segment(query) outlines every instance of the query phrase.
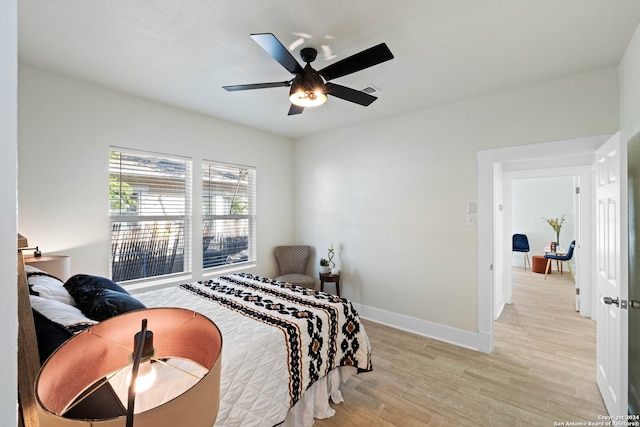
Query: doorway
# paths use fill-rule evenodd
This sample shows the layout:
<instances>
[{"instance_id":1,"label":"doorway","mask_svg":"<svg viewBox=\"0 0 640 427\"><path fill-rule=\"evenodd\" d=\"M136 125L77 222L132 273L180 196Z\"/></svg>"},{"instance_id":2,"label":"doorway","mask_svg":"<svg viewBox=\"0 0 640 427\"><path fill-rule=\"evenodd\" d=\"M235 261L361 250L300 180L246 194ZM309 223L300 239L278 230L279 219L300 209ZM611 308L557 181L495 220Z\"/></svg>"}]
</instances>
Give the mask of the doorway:
<instances>
[{"instance_id":1,"label":"doorway","mask_svg":"<svg viewBox=\"0 0 640 427\"><path fill-rule=\"evenodd\" d=\"M503 171L503 236L505 248L501 287L496 283L494 290L494 319L498 318L504 305L512 303L513 282L512 273L512 266L523 266L523 256L519 253L512 253L510 248L512 233L521 233L527 235L531 250L529 254L530 260L535 255L543 255L550 242L556 240L555 233L544 218L559 218L564 216L565 220L560 236L560 246L566 248L573 239L577 243L574 257L571 262L576 266L576 289L580 289L580 285L588 275L580 277L581 245L582 241L581 232L588 236L588 224L581 228L581 213L585 210L591 210L590 197L583 197L580 191L582 178L590 175L590 166L576 167ZM579 310L579 299L576 299L576 310ZM585 309L582 316L589 316Z\"/></svg>"},{"instance_id":2,"label":"doorway","mask_svg":"<svg viewBox=\"0 0 640 427\"><path fill-rule=\"evenodd\" d=\"M478 350L492 352L494 348L493 326L495 306L494 288L510 282L510 278L501 277L505 271L504 265L511 260L511 245L510 236L504 237L504 216L502 211L504 200L503 182L505 172L552 169L559 168L565 169L578 168L579 172L571 172L581 176L581 184L583 188L591 188L592 182L590 167L596 151L610 136L601 136L528 145L481 151L477 153L478 165L478 328ZM590 208L581 211L580 231L582 250L580 256L583 261L578 273L585 286L581 293L582 303L580 309L582 316L591 316L593 305L591 290L592 275L588 268L594 255L593 234L592 230L593 218ZM591 191L584 191L582 195L587 197L591 196ZM591 205L591 200L583 200L585 206ZM496 234L503 237L495 238Z\"/></svg>"}]
</instances>

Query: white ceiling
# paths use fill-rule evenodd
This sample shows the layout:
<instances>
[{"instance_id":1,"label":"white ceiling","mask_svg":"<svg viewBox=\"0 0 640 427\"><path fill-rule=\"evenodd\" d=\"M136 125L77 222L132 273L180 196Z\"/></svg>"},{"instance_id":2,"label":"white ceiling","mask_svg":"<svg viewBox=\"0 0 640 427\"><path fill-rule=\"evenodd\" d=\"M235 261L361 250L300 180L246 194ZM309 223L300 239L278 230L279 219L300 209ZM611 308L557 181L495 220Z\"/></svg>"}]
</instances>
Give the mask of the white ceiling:
<instances>
[{"instance_id":1,"label":"white ceiling","mask_svg":"<svg viewBox=\"0 0 640 427\"><path fill-rule=\"evenodd\" d=\"M293 138L383 118L528 85L542 81L618 64L640 18L640 0L208 0L19 0L19 62L28 65ZM380 89L379 99L367 108L333 97L321 107L306 109L302 115L288 116L288 88L273 88L239 92L225 92L222 85L284 81L293 77L250 38L250 33L271 32L287 47L300 38L299 32L312 36L292 52L298 60L300 47L328 45L336 58L326 62L321 52L312 66L317 69L379 43L386 42L396 59L336 80L337 84L359 89L371 84Z\"/></svg>"}]
</instances>

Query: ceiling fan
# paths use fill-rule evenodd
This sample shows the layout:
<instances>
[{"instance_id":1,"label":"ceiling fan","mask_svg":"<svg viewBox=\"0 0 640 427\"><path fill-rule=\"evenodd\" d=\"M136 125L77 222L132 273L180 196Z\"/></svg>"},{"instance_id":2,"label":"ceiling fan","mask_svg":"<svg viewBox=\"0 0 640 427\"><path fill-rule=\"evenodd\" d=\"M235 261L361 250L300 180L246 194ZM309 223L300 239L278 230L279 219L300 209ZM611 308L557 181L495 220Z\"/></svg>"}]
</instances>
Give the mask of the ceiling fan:
<instances>
[{"instance_id":1,"label":"ceiling fan","mask_svg":"<svg viewBox=\"0 0 640 427\"><path fill-rule=\"evenodd\" d=\"M294 75L294 79L278 82L222 86L225 90L232 91L258 89L276 87L290 87L290 93L289 98L292 104L287 115L294 115L302 113L305 107L319 106L327 101L327 95L331 95L366 107L378 98L364 92L330 82L329 81L376 65L395 58L386 44L382 43L334 63L318 71L312 68L310 64L316 59L317 50L308 46L301 50L301 58L306 64L303 68L291 54L272 33L260 33L250 35L258 44L289 72Z\"/></svg>"}]
</instances>

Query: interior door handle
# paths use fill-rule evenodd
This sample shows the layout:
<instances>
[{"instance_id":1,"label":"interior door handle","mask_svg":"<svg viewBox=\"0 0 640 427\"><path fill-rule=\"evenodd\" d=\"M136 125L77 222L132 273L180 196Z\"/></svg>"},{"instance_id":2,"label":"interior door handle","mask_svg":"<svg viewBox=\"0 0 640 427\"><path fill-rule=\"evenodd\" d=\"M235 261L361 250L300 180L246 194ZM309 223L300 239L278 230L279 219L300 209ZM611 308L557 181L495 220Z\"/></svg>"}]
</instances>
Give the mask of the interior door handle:
<instances>
[{"instance_id":1,"label":"interior door handle","mask_svg":"<svg viewBox=\"0 0 640 427\"><path fill-rule=\"evenodd\" d=\"M615 300L610 297L604 297L603 300L604 303L608 305L614 304L617 306L619 306L619 300L616 296ZM640 302L638 302L638 308L640 308Z\"/></svg>"},{"instance_id":2,"label":"interior door handle","mask_svg":"<svg viewBox=\"0 0 640 427\"><path fill-rule=\"evenodd\" d=\"M640 301L636 300L632 300L628 302L630 303L629 304L630 308L636 309L640 309Z\"/></svg>"}]
</instances>

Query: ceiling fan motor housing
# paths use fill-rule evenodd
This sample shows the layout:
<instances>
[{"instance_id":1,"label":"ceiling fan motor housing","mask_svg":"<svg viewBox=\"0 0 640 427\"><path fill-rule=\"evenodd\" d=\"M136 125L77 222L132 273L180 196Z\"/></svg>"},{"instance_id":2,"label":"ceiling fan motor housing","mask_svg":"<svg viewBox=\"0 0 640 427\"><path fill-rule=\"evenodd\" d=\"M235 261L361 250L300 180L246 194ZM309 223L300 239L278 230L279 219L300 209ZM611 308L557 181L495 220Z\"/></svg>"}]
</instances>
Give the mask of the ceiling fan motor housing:
<instances>
[{"instance_id":1,"label":"ceiling fan motor housing","mask_svg":"<svg viewBox=\"0 0 640 427\"><path fill-rule=\"evenodd\" d=\"M303 62L308 63L312 62L316 59L317 55L317 50L314 48L308 47L304 47L306 48L301 49L300 55Z\"/></svg>"}]
</instances>

